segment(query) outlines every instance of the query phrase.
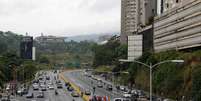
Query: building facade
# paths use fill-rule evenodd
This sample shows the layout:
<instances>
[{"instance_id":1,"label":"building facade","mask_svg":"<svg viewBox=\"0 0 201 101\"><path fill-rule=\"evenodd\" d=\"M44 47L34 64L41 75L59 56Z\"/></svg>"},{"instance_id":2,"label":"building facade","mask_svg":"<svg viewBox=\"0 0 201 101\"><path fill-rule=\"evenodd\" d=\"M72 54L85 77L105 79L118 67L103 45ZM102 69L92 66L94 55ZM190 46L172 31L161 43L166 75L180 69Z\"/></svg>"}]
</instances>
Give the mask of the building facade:
<instances>
[{"instance_id":1,"label":"building facade","mask_svg":"<svg viewBox=\"0 0 201 101\"><path fill-rule=\"evenodd\" d=\"M154 27L154 48L155 52L158 52L170 50L179 50L191 48L201 46L201 0L163 0L163 7L161 6L163 10L163 12L156 17L155 16Z\"/></svg>"},{"instance_id":2,"label":"building facade","mask_svg":"<svg viewBox=\"0 0 201 101\"><path fill-rule=\"evenodd\" d=\"M43 34L40 36L35 38L35 40L39 43L62 43L66 41L64 40L68 37L63 37L49 36L43 36Z\"/></svg>"},{"instance_id":3,"label":"building facade","mask_svg":"<svg viewBox=\"0 0 201 101\"><path fill-rule=\"evenodd\" d=\"M121 43L126 44L127 44L128 40L128 36L137 34L138 30L139 30L151 24L151 20L153 16L154 13L153 12L156 8L156 0L121 0L121 35L120 37Z\"/></svg>"}]
</instances>

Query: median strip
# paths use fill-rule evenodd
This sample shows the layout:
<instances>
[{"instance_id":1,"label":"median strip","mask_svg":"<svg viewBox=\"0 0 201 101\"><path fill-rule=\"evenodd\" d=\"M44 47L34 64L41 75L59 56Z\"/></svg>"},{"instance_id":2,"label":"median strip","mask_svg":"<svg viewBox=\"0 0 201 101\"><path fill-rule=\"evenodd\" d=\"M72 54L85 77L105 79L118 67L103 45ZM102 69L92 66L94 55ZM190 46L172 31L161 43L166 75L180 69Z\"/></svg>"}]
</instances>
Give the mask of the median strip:
<instances>
[{"instance_id":1,"label":"median strip","mask_svg":"<svg viewBox=\"0 0 201 101\"><path fill-rule=\"evenodd\" d=\"M65 77L63 73L65 72L63 72L59 74L59 77L63 80L64 80L65 83L69 82L75 90L76 91L81 95L82 90L81 92L80 88L80 86L79 88L76 84L66 77ZM85 101L89 101L89 96L87 96L83 94L82 99Z\"/></svg>"}]
</instances>

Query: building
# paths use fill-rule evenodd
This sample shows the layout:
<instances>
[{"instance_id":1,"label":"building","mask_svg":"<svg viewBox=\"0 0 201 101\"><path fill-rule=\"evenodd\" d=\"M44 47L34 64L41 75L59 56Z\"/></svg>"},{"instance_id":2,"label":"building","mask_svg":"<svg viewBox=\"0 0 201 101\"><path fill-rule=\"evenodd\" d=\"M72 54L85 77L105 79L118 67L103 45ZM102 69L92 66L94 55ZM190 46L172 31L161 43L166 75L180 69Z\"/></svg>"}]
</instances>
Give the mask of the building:
<instances>
[{"instance_id":1,"label":"building","mask_svg":"<svg viewBox=\"0 0 201 101\"><path fill-rule=\"evenodd\" d=\"M157 7L160 8L161 12L155 17L154 24L154 48L155 52L158 52L170 50L180 50L192 48L199 47L201 46L201 0L160 0L162 5Z\"/></svg>"},{"instance_id":2,"label":"building","mask_svg":"<svg viewBox=\"0 0 201 101\"><path fill-rule=\"evenodd\" d=\"M121 33L120 37L121 43L126 44L127 44L128 38L128 36L132 35L137 34L138 30L143 28L151 24L151 20L152 20L154 14L153 12L156 8L156 0L121 0Z\"/></svg>"},{"instance_id":3,"label":"building","mask_svg":"<svg viewBox=\"0 0 201 101\"><path fill-rule=\"evenodd\" d=\"M65 42L66 37L62 37L50 36L43 36L43 34L41 34L41 36L35 38L35 40L39 43L60 43Z\"/></svg>"},{"instance_id":4,"label":"building","mask_svg":"<svg viewBox=\"0 0 201 101\"><path fill-rule=\"evenodd\" d=\"M21 41L20 44L20 55L22 59L32 59L33 55L33 37L29 36L24 36Z\"/></svg>"}]
</instances>

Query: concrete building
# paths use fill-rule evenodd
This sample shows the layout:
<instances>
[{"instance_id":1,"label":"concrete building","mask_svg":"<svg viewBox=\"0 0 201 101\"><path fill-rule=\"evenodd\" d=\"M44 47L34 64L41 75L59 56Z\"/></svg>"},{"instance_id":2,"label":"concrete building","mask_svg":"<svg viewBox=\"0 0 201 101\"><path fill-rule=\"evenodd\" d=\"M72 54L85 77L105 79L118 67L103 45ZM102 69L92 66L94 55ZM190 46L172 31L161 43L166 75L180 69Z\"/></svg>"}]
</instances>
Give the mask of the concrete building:
<instances>
[{"instance_id":1,"label":"concrete building","mask_svg":"<svg viewBox=\"0 0 201 101\"><path fill-rule=\"evenodd\" d=\"M151 24L151 20L153 16L153 12L156 8L156 0L121 0L121 33L120 37L121 43L126 44L127 44L128 38L128 36L137 34L138 30L139 30Z\"/></svg>"},{"instance_id":2,"label":"concrete building","mask_svg":"<svg viewBox=\"0 0 201 101\"><path fill-rule=\"evenodd\" d=\"M42 33L41 36L35 38L35 40L39 43L58 43L65 42L66 37L62 37L50 36L44 36Z\"/></svg>"},{"instance_id":3,"label":"concrete building","mask_svg":"<svg viewBox=\"0 0 201 101\"><path fill-rule=\"evenodd\" d=\"M163 6L158 7L158 8L162 9L159 15L155 17L154 26L154 48L155 52L158 52L170 50L179 50L197 47L201 47L201 0L160 0L162 5Z\"/></svg>"}]
</instances>

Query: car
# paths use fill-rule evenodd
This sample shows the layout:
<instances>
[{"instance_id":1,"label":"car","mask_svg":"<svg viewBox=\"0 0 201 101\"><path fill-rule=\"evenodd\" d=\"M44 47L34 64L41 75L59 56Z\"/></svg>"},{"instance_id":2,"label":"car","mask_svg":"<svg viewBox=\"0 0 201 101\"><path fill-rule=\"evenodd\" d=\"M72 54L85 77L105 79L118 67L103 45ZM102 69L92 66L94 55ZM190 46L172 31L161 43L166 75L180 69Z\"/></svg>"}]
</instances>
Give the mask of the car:
<instances>
[{"instance_id":1,"label":"car","mask_svg":"<svg viewBox=\"0 0 201 101\"><path fill-rule=\"evenodd\" d=\"M33 90L39 90L39 86L33 86Z\"/></svg>"},{"instance_id":2,"label":"car","mask_svg":"<svg viewBox=\"0 0 201 101\"><path fill-rule=\"evenodd\" d=\"M63 88L62 85L62 83L57 83L57 88Z\"/></svg>"},{"instance_id":3,"label":"car","mask_svg":"<svg viewBox=\"0 0 201 101\"><path fill-rule=\"evenodd\" d=\"M121 91L126 91L126 87L125 86L121 86L119 87Z\"/></svg>"},{"instance_id":4,"label":"car","mask_svg":"<svg viewBox=\"0 0 201 101\"><path fill-rule=\"evenodd\" d=\"M39 80L43 80L43 77L39 77Z\"/></svg>"},{"instance_id":5,"label":"car","mask_svg":"<svg viewBox=\"0 0 201 101\"><path fill-rule=\"evenodd\" d=\"M54 89L53 85L50 85L48 86L49 90L53 90Z\"/></svg>"},{"instance_id":6,"label":"car","mask_svg":"<svg viewBox=\"0 0 201 101\"><path fill-rule=\"evenodd\" d=\"M99 88L103 88L103 85L99 83L97 87Z\"/></svg>"},{"instance_id":7,"label":"car","mask_svg":"<svg viewBox=\"0 0 201 101\"><path fill-rule=\"evenodd\" d=\"M28 94L28 88L23 88L23 90L22 94L25 95L23 94Z\"/></svg>"},{"instance_id":8,"label":"car","mask_svg":"<svg viewBox=\"0 0 201 101\"><path fill-rule=\"evenodd\" d=\"M110 91L114 90L113 89L112 85L107 85L106 88L106 90Z\"/></svg>"},{"instance_id":9,"label":"car","mask_svg":"<svg viewBox=\"0 0 201 101\"><path fill-rule=\"evenodd\" d=\"M91 94L90 90L85 90L85 95L91 95Z\"/></svg>"},{"instance_id":10,"label":"car","mask_svg":"<svg viewBox=\"0 0 201 101\"><path fill-rule=\"evenodd\" d=\"M41 89L41 91L46 91L47 90L45 86L42 86Z\"/></svg>"},{"instance_id":11,"label":"car","mask_svg":"<svg viewBox=\"0 0 201 101\"><path fill-rule=\"evenodd\" d=\"M58 80L57 79L56 84L61 83L61 82L62 81Z\"/></svg>"},{"instance_id":12,"label":"car","mask_svg":"<svg viewBox=\"0 0 201 101\"><path fill-rule=\"evenodd\" d=\"M72 85L68 82L65 83L66 88L67 86L71 86Z\"/></svg>"},{"instance_id":13,"label":"car","mask_svg":"<svg viewBox=\"0 0 201 101\"><path fill-rule=\"evenodd\" d=\"M46 76L46 80L50 80L50 77L48 76Z\"/></svg>"},{"instance_id":14,"label":"car","mask_svg":"<svg viewBox=\"0 0 201 101\"><path fill-rule=\"evenodd\" d=\"M34 96L34 94L32 93L28 93L26 96L26 98L33 98Z\"/></svg>"},{"instance_id":15,"label":"car","mask_svg":"<svg viewBox=\"0 0 201 101\"><path fill-rule=\"evenodd\" d=\"M22 96L23 95L22 92L23 92L21 88L17 90L17 95L18 95Z\"/></svg>"},{"instance_id":16,"label":"car","mask_svg":"<svg viewBox=\"0 0 201 101\"><path fill-rule=\"evenodd\" d=\"M118 90L120 90L120 86L118 85L117 85L114 87Z\"/></svg>"},{"instance_id":17,"label":"car","mask_svg":"<svg viewBox=\"0 0 201 101\"><path fill-rule=\"evenodd\" d=\"M68 87L67 90L69 91L73 91L75 90L71 87Z\"/></svg>"},{"instance_id":18,"label":"car","mask_svg":"<svg viewBox=\"0 0 201 101\"><path fill-rule=\"evenodd\" d=\"M37 98L44 98L44 92L40 91L37 96Z\"/></svg>"},{"instance_id":19,"label":"car","mask_svg":"<svg viewBox=\"0 0 201 101\"><path fill-rule=\"evenodd\" d=\"M116 98L112 101L132 101L130 99L126 98Z\"/></svg>"},{"instance_id":20,"label":"car","mask_svg":"<svg viewBox=\"0 0 201 101\"><path fill-rule=\"evenodd\" d=\"M6 91L10 90L10 85L7 85L6 90Z\"/></svg>"},{"instance_id":21,"label":"car","mask_svg":"<svg viewBox=\"0 0 201 101\"><path fill-rule=\"evenodd\" d=\"M124 91L123 97L126 98L131 98L132 97L131 93L125 92Z\"/></svg>"},{"instance_id":22,"label":"car","mask_svg":"<svg viewBox=\"0 0 201 101\"><path fill-rule=\"evenodd\" d=\"M77 92L73 91L71 94L72 97L79 97L79 94Z\"/></svg>"},{"instance_id":23,"label":"car","mask_svg":"<svg viewBox=\"0 0 201 101\"><path fill-rule=\"evenodd\" d=\"M7 95L3 95L0 101L10 101L9 96Z\"/></svg>"}]
</instances>

